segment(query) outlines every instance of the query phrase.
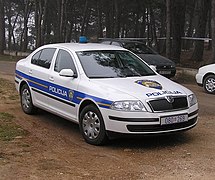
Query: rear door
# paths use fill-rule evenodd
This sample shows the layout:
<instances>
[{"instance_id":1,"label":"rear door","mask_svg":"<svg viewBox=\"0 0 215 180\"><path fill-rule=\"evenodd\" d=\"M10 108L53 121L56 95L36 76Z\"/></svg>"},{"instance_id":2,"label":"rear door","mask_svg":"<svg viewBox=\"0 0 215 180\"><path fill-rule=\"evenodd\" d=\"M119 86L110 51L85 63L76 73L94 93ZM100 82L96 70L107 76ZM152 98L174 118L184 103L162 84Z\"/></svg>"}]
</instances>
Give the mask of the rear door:
<instances>
[{"instance_id":1,"label":"rear door","mask_svg":"<svg viewBox=\"0 0 215 180\"><path fill-rule=\"evenodd\" d=\"M38 51L32 56L30 64L28 68L28 81L31 88L32 96L34 104L40 107L47 109L49 109L49 103L47 98L48 96L48 87L49 89L48 79L50 72L51 63L55 53L56 49L57 48L45 48Z\"/></svg>"}]
</instances>

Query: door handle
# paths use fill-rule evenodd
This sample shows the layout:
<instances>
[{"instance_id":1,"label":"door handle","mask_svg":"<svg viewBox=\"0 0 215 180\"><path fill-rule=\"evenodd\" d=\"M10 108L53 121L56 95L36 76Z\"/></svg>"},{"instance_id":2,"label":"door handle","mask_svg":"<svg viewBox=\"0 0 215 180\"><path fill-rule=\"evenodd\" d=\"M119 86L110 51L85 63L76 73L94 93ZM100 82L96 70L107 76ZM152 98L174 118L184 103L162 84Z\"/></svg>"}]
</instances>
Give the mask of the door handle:
<instances>
[{"instance_id":1,"label":"door handle","mask_svg":"<svg viewBox=\"0 0 215 180\"><path fill-rule=\"evenodd\" d=\"M53 77L49 77L50 82L51 81L54 81L54 78Z\"/></svg>"},{"instance_id":2,"label":"door handle","mask_svg":"<svg viewBox=\"0 0 215 180\"><path fill-rule=\"evenodd\" d=\"M32 70L29 70L29 74L32 74Z\"/></svg>"}]
</instances>

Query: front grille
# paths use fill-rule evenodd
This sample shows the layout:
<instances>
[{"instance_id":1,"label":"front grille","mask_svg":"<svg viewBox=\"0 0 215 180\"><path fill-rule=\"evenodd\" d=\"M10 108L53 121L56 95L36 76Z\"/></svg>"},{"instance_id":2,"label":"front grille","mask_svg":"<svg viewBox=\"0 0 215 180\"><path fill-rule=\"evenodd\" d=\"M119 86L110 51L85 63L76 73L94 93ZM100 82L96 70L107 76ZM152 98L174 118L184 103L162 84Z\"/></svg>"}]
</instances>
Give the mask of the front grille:
<instances>
[{"instance_id":1,"label":"front grille","mask_svg":"<svg viewBox=\"0 0 215 180\"><path fill-rule=\"evenodd\" d=\"M162 131L175 130L183 128L189 127L195 124L197 120L197 117L194 118L186 122L179 123L166 125L127 125L127 129L131 132L157 132Z\"/></svg>"},{"instance_id":2,"label":"front grille","mask_svg":"<svg viewBox=\"0 0 215 180\"><path fill-rule=\"evenodd\" d=\"M184 95L183 97L173 97L174 101L171 103L166 100L168 99L162 98L164 99L160 99L150 100L148 103L149 105L153 111L154 112L172 111L174 111L188 108L188 104L187 99Z\"/></svg>"},{"instance_id":3,"label":"front grille","mask_svg":"<svg viewBox=\"0 0 215 180\"><path fill-rule=\"evenodd\" d=\"M156 68L159 69L171 69L174 68L170 65L157 65Z\"/></svg>"}]
</instances>

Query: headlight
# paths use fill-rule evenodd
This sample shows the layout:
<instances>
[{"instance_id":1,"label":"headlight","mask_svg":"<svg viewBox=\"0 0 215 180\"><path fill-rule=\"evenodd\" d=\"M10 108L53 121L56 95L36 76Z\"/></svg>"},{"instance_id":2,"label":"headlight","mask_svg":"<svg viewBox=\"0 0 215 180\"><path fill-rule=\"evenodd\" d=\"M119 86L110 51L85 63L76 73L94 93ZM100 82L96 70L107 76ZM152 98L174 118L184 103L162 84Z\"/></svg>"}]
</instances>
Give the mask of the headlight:
<instances>
[{"instance_id":1,"label":"headlight","mask_svg":"<svg viewBox=\"0 0 215 180\"><path fill-rule=\"evenodd\" d=\"M141 103L143 102L137 101L117 101L113 103L112 102L111 109L122 111L146 111L146 110L143 104Z\"/></svg>"},{"instance_id":2,"label":"headlight","mask_svg":"<svg viewBox=\"0 0 215 180\"><path fill-rule=\"evenodd\" d=\"M188 96L188 100L189 100L190 107L196 104L197 103L197 99L195 95L193 94L192 94Z\"/></svg>"}]
</instances>

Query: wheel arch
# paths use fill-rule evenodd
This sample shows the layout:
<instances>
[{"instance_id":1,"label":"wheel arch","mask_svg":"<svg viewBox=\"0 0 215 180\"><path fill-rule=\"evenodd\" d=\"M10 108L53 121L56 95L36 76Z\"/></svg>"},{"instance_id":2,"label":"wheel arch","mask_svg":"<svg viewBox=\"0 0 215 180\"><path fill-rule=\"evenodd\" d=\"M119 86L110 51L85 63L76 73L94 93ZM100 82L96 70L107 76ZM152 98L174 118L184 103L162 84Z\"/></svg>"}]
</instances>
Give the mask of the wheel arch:
<instances>
[{"instance_id":1,"label":"wheel arch","mask_svg":"<svg viewBox=\"0 0 215 180\"><path fill-rule=\"evenodd\" d=\"M20 83L19 88L19 95L21 93L21 89L23 86L24 85L26 84L26 86L27 84L30 89L28 82L25 80L24 80Z\"/></svg>"},{"instance_id":2,"label":"wheel arch","mask_svg":"<svg viewBox=\"0 0 215 180\"><path fill-rule=\"evenodd\" d=\"M89 105L94 105L100 112L98 104L94 101L91 99L86 99L82 101L79 107L78 112L78 122L80 119L80 114L81 112L85 107Z\"/></svg>"},{"instance_id":3,"label":"wheel arch","mask_svg":"<svg viewBox=\"0 0 215 180\"><path fill-rule=\"evenodd\" d=\"M212 75L214 75L215 77L215 74L211 72L208 73L203 76L202 84L203 84L205 80L207 77L207 76Z\"/></svg>"}]
</instances>

